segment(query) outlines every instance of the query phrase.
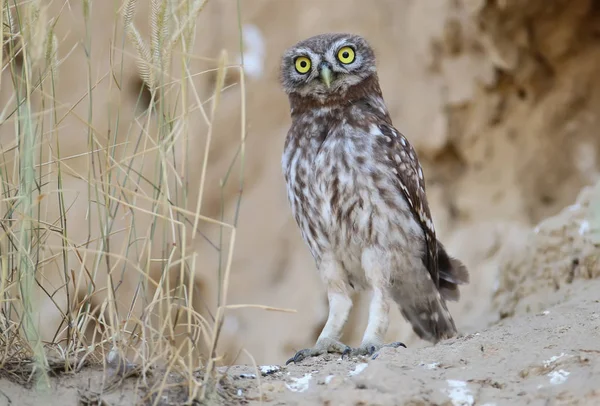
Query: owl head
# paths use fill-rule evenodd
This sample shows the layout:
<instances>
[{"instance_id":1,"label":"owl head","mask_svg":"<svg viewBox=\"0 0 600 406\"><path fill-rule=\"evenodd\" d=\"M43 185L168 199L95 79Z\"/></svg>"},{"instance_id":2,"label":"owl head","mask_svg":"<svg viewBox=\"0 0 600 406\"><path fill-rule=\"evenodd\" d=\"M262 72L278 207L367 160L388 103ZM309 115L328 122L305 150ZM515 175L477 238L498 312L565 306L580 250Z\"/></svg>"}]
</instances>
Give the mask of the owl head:
<instances>
[{"instance_id":1,"label":"owl head","mask_svg":"<svg viewBox=\"0 0 600 406\"><path fill-rule=\"evenodd\" d=\"M376 74L375 58L373 50L363 37L351 34L338 33L334 34L323 34L311 37L300 42L286 50L282 58L281 71L281 79L284 90L288 95L295 94L302 97L311 97L324 101L333 96L342 97L349 88Z\"/></svg>"}]
</instances>

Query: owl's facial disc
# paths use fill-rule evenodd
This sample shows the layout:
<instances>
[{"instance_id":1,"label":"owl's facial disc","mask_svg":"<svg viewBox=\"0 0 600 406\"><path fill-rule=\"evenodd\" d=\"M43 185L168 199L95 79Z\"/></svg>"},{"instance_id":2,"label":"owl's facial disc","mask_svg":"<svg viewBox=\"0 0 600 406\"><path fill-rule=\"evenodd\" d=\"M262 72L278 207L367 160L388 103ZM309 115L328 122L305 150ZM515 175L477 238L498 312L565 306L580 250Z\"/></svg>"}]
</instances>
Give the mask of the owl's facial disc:
<instances>
[{"instance_id":1,"label":"owl's facial disc","mask_svg":"<svg viewBox=\"0 0 600 406\"><path fill-rule=\"evenodd\" d=\"M285 51L282 59L281 70L281 77L284 90L289 94L295 94L296 96L316 99L323 103L345 97L349 89L359 84L376 73L374 53L364 38L356 35L340 33L341 34L324 34L315 36L302 41Z\"/></svg>"}]
</instances>

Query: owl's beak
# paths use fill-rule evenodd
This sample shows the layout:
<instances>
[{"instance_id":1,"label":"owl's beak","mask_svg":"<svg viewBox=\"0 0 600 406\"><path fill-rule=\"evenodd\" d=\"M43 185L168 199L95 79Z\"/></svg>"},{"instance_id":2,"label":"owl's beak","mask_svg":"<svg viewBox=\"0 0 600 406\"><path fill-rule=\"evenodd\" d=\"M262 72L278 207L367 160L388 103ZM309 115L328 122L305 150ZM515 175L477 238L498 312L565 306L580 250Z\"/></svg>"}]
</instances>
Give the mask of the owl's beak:
<instances>
[{"instance_id":1,"label":"owl's beak","mask_svg":"<svg viewBox=\"0 0 600 406\"><path fill-rule=\"evenodd\" d=\"M319 67L319 74L322 81L328 89L330 88L332 77L332 72L328 64L322 63Z\"/></svg>"}]
</instances>

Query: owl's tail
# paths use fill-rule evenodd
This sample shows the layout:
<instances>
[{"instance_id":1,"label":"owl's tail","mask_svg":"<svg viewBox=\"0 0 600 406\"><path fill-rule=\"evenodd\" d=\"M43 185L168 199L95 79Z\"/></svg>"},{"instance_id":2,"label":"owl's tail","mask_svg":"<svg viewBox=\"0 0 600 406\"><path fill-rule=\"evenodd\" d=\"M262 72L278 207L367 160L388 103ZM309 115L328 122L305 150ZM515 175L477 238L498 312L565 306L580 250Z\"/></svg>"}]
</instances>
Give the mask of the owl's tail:
<instances>
[{"instance_id":1,"label":"owl's tail","mask_svg":"<svg viewBox=\"0 0 600 406\"><path fill-rule=\"evenodd\" d=\"M458 301L460 297L460 293L458 287L460 285L469 283L469 274L467 269L461 261L448 255L442 243L438 240L437 242L438 254L439 291L444 299L451 301Z\"/></svg>"},{"instance_id":2,"label":"owl's tail","mask_svg":"<svg viewBox=\"0 0 600 406\"><path fill-rule=\"evenodd\" d=\"M438 247L439 267L439 290L424 265L421 269L412 270L410 277L404 277L400 280L393 281L390 290L391 296L398 305L403 316L412 326L413 330L420 338L434 343L455 336L457 332L453 319L448 310L445 300L458 300L459 296L458 285L468 283L469 277L467 269L459 260L449 257L440 243Z\"/></svg>"},{"instance_id":3,"label":"owl's tail","mask_svg":"<svg viewBox=\"0 0 600 406\"><path fill-rule=\"evenodd\" d=\"M428 275L427 270L424 268L413 271L423 277L416 283L410 283L406 280L397 280L393 282L390 288L391 296L398 305L403 316L412 326L414 332L422 339L435 343L441 340L453 337L457 332L453 319L447 308L446 304L440 293L431 279L423 278Z\"/></svg>"}]
</instances>

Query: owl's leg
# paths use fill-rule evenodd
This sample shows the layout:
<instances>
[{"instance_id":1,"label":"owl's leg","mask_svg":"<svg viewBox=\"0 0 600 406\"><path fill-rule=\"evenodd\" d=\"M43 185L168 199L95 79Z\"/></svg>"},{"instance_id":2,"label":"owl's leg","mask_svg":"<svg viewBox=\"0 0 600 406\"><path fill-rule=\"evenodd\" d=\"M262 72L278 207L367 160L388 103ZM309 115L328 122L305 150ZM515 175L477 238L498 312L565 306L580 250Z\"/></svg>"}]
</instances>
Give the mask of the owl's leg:
<instances>
[{"instance_id":1,"label":"owl's leg","mask_svg":"<svg viewBox=\"0 0 600 406\"><path fill-rule=\"evenodd\" d=\"M396 348L401 346L406 347L402 342L395 342L387 344L383 341L389 325L389 306L390 295L387 287L388 283L385 271L390 265L389 256L374 249L366 249L363 254L362 259L362 264L367 280L370 284L373 292L370 305L368 325L364 333L360 347L353 349L350 353L353 355L372 355L383 347L392 347Z\"/></svg>"},{"instance_id":2,"label":"owl's leg","mask_svg":"<svg viewBox=\"0 0 600 406\"><path fill-rule=\"evenodd\" d=\"M352 349L350 352L351 355L372 355L383 347L392 347L397 348L401 346L406 347L403 343L399 342L388 343L384 343L384 339L389 325L389 309L388 294L386 289L378 288L374 288L370 304L368 325L364 333L360 347Z\"/></svg>"},{"instance_id":3,"label":"owl's leg","mask_svg":"<svg viewBox=\"0 0 600 406\"><path fill-rule=\"evenodd\" d=\"M350 351L351 348L339 341L341 337L343 328L348 318L353 303L350 294L350 289L345 272L337 261L331 260L332 261L322 262L321 269L323 277L327 285L329 308L329 313L327 321L313 348L309 348L298 351L295 355L286 362L286 365L292 362L297 363L306 358L320 355L326 353L335 353L344 354Z\"/></svg>"}]
</instances>

